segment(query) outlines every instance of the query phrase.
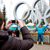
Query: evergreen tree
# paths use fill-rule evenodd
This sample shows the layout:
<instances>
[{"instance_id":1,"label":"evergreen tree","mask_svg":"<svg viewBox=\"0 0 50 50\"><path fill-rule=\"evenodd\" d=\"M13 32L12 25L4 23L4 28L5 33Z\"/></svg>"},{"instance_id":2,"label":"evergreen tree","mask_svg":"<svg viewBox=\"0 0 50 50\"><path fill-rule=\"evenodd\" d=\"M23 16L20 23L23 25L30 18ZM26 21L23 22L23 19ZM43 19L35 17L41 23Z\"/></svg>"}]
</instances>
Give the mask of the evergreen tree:
<instances>
[{"instance_id":1,"label":"evergreen tree","mask_svg":"<svg viewBox=\"0 0 50 50\"><path fill-rule=\"evenodd\" d=\"M3 10L4 22L4 27L6 23L7 18L6 20L6 11L5 6L4 4Z\"/></svg>"}]
</instances>

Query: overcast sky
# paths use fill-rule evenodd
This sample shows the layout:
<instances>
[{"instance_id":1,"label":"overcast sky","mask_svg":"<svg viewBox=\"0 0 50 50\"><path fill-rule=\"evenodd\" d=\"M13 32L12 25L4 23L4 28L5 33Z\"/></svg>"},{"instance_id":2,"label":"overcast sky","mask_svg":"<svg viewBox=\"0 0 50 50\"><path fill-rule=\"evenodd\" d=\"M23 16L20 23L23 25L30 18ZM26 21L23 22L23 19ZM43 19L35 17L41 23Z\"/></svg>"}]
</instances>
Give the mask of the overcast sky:
<instances>
[{"instance_id":1,"label":"overcast sky","mask_svg":"<svg viewBox=\"0 0 50 50\"><path fill-rule=\"evenodd\" d=\"M20 2L27 2L31 8L32 6L33 8L33 5L36 0L3 0L4 3L2 4L5 4L6 8L6 15L7 13L6 17L9 19L7 21L11 19L14 19L14 13L13 13L16 5ZM16 16L20 17L20 20L23 14L28 8L28 7L29 6L23 5L18 9L17 13L18 12L17 14L19 14ZM45 0L47 4L49 4L48 1L49 0ZM2 6L1 5L1 7L2 7Z\"/></svg>"}]
</instances>

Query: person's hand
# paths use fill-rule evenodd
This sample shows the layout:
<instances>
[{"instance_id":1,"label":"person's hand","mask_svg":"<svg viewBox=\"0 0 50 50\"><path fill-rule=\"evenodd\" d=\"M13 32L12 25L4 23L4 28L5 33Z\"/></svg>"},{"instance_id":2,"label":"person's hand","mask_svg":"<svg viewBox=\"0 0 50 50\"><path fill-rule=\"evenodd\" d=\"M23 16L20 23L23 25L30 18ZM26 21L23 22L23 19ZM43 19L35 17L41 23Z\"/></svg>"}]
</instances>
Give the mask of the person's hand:
<instances>
[{"instance_id":1,"label":"person's hand","mask_svg":"<svg viewBox=\"0 0 50 50\"><path fill-rule=\"evenodd\" d=\"M35 27L35 24L34 25Z\"/></svg>"},{"instance_id":2,"label":"person's hand","mask_svg":"<svg viewBox=\"0 0 50 50\"><path fill-rule=\"evenodd\" d=\"M49 24L46 25L49 26Z\"/></svg>"},{"instance_id":3,"label":"person's hand","mask_svg":"<svg viewBox=\"0 0 50 50\"><path fill-rule=\"evenodd\" d=\"M8 29L12 23L11 24L11 20L7 22L5 28Z\"/></svg>"},{"instance_id":4,"label":"person's hand","mask_svg":"<svg viewBox=\"0 0 50 50\"><path fill-rule=\"evenodd\" d=\"M15 19L19 22L14 24L17 24L21 29L23 26L23 25L21 21L17 19Z\"/></svg>"}]
</instances>

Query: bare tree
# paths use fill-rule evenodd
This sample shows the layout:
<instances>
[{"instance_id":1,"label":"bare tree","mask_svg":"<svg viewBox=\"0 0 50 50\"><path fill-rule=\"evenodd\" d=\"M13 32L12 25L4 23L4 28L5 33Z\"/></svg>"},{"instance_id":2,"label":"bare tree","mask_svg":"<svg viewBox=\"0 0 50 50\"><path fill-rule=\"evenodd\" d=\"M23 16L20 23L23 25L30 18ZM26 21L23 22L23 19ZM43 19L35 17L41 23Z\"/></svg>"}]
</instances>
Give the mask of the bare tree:
<instances>
[{"instance_id":1,"label":"bare tree","mask_svg":"<svg viewBox=\"0 0 50 50\"><path fill-rule=\"evenodd\" d=\"M37 7L40 12L43 17L44 15L44 14L48 6L47 5L45 1L46 0L40 0L37 4L38 7Z\"/></svg>"}]
</instances>

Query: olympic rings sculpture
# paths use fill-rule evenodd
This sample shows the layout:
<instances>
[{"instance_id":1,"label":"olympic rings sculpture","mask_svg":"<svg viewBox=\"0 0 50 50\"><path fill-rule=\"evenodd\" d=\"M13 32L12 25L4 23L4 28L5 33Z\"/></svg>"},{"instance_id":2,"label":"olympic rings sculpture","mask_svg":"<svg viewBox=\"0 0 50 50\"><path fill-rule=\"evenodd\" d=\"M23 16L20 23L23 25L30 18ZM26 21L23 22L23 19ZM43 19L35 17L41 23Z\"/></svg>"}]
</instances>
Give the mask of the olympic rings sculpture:
<instances>
[{"instance_id":1,"label":"olympic rings sculpture","mask_svg":"<svg viewBox=\"0 0 50 50\"><path fill-rule=\"evenodd\" d=\"M44 16L42 17L41 13L36 9L35 6L40 0L37 1L34 3L33 8L30 7L26 2L21 2L19 4L17 4L17 6L15 7L15 9L14 9L14 16L15 16L15 18L17 18L18 20L17 13L16 13L20 5L26 4L28 6L28 9L24 12L24 14L22 15L22 19L18 19L21 20L23 22L23 24L25 23L23 21L29 18L29 15L30 15L30 10L31 10L32 23L34 23L36 20L33 21L33 15L35 17L38 19L39 23L38 23L37 28L40 24L42 22L42 19L44 19L45 24L47 25L48 23L46 19L49 17L50 17L50 14L46 15L47 13L50 10L50 7L48 7L48 9L45 11ZM35 30L36 28L31 29L29 28L29 30ZM27 15L24 17L25 13L27 12ZM50 28L50 26L47 27ZM34 11L36 11L34 12ZM36 12L36 13L35 13Z\"/></svg>"}]
</instances>

